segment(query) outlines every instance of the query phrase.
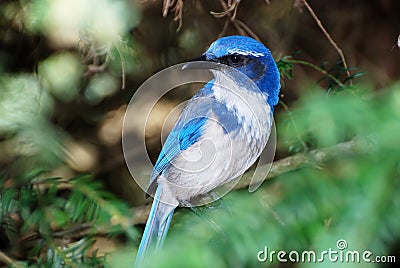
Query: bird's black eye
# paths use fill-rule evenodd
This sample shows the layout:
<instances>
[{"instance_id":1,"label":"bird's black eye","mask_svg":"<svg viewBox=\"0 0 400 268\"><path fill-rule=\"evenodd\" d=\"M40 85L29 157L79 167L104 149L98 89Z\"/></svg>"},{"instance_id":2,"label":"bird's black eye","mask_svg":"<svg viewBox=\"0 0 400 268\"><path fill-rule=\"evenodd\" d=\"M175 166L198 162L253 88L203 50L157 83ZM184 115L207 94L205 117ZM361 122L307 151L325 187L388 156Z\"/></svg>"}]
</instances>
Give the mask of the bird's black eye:
<instances>
[{"instance_id":1,"label":"bird's black eye","mask_svg":"<svg viewBox=\"0 0 400 268\"><path fill-rule=\"evenodd\" d=\"M218 59L217 61L220 63L225 64L232 67L239 67L245 64L246 61L246 57L243 55L234 54L226 56L225 56Z\"/></svg>"},{"instance_id":2,"label":"bird's black eye","mask_svg":"<svg viewBox=\"0 0 400 268\"><path fill-rule=\"evenodd\" d=\"M244 64L246 59L243 55L240 55L235 54L228 56L228 57L227 61L229 66L234 67L238 67Z\"/></svg>"},{"instance_id":3,"label":"bird's black eye","mask_svg":"<svg viewBox=\"0 0 400 268\"><path fill-rule=\"evenodd\" d=\"M230 62L234 64L239 64L242 60L240 56L238 55L231 55L230 58Z\"/></svg>"}]
</instances>

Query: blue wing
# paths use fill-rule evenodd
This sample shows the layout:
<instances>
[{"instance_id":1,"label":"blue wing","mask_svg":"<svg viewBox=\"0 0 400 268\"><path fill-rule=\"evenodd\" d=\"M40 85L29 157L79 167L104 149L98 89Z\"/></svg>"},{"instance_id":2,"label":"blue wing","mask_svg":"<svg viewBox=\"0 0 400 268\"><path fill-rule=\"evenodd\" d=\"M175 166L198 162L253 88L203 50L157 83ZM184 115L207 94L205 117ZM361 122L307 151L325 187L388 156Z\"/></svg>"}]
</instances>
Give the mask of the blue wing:
<instances>
[{"instance_id":1,"label":"blue wing","mask_svg":"<svg viewBox=\"0 0 400 268\"><path fill-rule=\"evenodd\" d=\"M204 132L205 125L208 119L208 115L212 110L210 103L212 103L212 96L210 101L203 101L202 97L209 95L210 96L212 84L206 84L188 103L182 112L177 122L168 137L161 151L152 173L148 190L146 195L154 194L155 197L141 241L138 251L135 267L139 267L147 251L153 246L159 248L162 244L167 233L175 207L159 201L162 190L161 185L157 185L157 178L171 163L171 162L181 151L186 149L200 139Z\"/></svg>"},{"instance_id":2,"label":"blue wing","mask_svg":"<svg viewBox=\"0 0 400 268\"><path fill-rule=\"evenodd\" d=\"M147 195L154 194L156 189L156 178L163 173L166 168L171 164L171 162L179 153L195 143L200 139L203 134L206 123L212 110L212 103L214 99L212 93L213 79L195 94L183 110L177 122L167 138L165 143L161 151L150 178L150 183L147 191Z\"/></svg>"}]
</instances>

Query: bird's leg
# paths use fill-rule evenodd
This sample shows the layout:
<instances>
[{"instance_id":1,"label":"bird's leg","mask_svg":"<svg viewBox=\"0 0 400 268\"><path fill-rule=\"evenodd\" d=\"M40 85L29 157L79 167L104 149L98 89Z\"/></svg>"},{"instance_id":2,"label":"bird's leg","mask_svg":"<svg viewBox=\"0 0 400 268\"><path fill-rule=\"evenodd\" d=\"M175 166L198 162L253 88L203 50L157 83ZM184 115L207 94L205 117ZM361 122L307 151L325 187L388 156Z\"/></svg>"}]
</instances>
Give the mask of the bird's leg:
<instances>
[{"instance_id":1,"label":"bird's leg","mask_svg":"<svg viewBox=\"0 0 400 268\"><path fill-rule=\"evenodd\" d=\"M222 207L223 209L227 209L222 201L221 197L215 192L211 192L207 194L211 197L211 200L215 200L214 201L208 204L206 204L206 207L210 209L215 209L219 207Z\"/></svg>"},{"instance_id":2,"label":"bird's leg","mask_svg":"<svg viewBox=\"0 0 400 268\"><path fill-rule=\"evenodd\" d=\"M227 208L222 201L221 197L215 192L211 192L202 196L201 199L211 200L215 200L213 202L200 206L196 206L192 203L188 201L184 202L185 206L190 208L197 216L204 220L205 220L210 223L217 232L221 232L222 230L220 226L213 220L210 217L206 212L207 209L212 209L212 210L220 208L222 208L230 214L229 210Z\"/></svg>"},{"instance_id":3,"label":"bird's leg","mask_svg":"<svg viewBox=\"0 0 400 268\"><path fill-rule=\"evenodd\" d=\"M207 210L207 207L203 206L199 207L195 206L191 206L190 208L197 216L211 224L212 227L218 232L222 231L221 227L213 220L209 217L205 211L206 208Z\"/></svg>"}]
</instances>

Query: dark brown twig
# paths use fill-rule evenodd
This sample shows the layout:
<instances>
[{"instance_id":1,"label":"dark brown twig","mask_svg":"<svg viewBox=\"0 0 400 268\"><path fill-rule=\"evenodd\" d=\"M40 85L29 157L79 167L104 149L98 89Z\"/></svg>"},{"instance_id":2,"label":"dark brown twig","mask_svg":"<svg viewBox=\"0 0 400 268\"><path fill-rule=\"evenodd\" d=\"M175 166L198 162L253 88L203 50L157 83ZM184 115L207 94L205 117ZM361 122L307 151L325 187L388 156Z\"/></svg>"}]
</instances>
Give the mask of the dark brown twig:
<instances>
[{"instance_id":1,"label":"dark brown twig","mask_svg":"<svg viewBox=\"0 0 400 268\"><path fill-rule=\"evenodd\" d=\"M351 78L351 74L350 74L346 60L344 54L342 50L333 39L323 25L321 21L311 7L306 0L302 0L304 5L307 9L321 30L328 40L338 53L341 59L346 70L346 75L347 73L348 78ZM352 84L352 79L349 79L349 82L351 86Z\"/></svg>"},{"instance_id":2,"label":"dark brown twig","mask_svg":"<svg viewBox=\"0 0 400 268\"><path fill-rule=\"evenodd\" d=\"M238 7L241 1L239 0L227 0L227 2L223 1L225 0L220 0L220 3L223 9L223 11L219 12L215 12L211 11L210 14L214 16L216 18L222 18L226 17L226 20L224 26L222 30L218 36L220 37L224 35L226 31L229 24L230 23L232 24L240 35L247 35L259 41L261 41L260 40L257 35L253 32L249 26L248 26L242 21L236 18Z\"/></svg>"},{"instance_id":3,"label":"dark brown twig","mask_svg":"<svg viewBox=\"0 0 400 268\"><path fill-rule=\"evenodd\" d=\"M25 266L20 264L16 261L10 257L6 255L3 251L0 251L0 263L4 263L5 264L9 267L14 267L18 268L25 267Z\"/></svg>"},{"instance_id":4,"label":"dark brown twig","mask_svg":"<svg viewBox=\"0 0 400 268\"><path fill-rule=\"evenodd\" d=\"M177 30L178 31L182 28L183 20L183 7L184 5L183 0L163 0L162 14L163 18L167 16L169 11L172 10L174 11L174 19L172 19L176 22L177 20L179 23Z\"/></svg>"}]
</instances>

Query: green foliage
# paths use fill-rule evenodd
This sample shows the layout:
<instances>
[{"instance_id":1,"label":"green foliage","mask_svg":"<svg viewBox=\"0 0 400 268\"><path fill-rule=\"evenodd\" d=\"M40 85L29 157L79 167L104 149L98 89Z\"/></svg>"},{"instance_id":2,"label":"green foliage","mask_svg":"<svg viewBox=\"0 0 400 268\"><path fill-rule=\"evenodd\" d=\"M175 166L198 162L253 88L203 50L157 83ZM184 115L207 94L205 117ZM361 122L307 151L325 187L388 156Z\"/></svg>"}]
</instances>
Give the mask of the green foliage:
<instances>
[{"instance_id":1,"label":"green foliage","mask_svg":"<svg viewBox=\"0 0 400 268\"><path fill-rule=\"evenodd\" d=\"M326 64L324 64L320 67L314 64L307 61L295 59L293 55L289 56L284 56L279 60L276 63L282 78L294 79L294 64L303 65L312 68L324 75L318 80L318 84L323 81L327 81L327 85L326 87L327 93L331 92L336 93L348 89L352 89L352 82L357 78L364 75L366 72L358 71L358 67L345 68L340 61L334 64L330 69L326 70ZM299 52L294 55L300 54Z\"/></svg>"},{"instance_id":2,"label":"green foliage","mask_svg":"<svg viewBox=\"0 0 400 268\"><path fill-rule=\"evenodd\" d=\"M28 126L32 127L47 117L52 110L53 106L52 100L47 92L41 89L38 79L32 75L21 75L17 76L1 75L0 78L0 111L1 115L0 124L0 135L7 135L18 132L19 130L24 129Z\"/></svg>"},{"instance_id":3,"label":"green foliage","mask_svg":"<svg viewBox=\"0 0 400 268\"><path fill-rule=\"evenodd\" d=\"M53 55L40 63L38 69L38 73L42 80L42 83L47 86L47 91L60 100L67 102L75 99L79 91L79 83L81 78L83 74L83 67L81 64L80 58L74 53L65 52L57 55Z\"/></svg>"},{"instance_id":4,"label":"green foliage","mask_svg":"<svg viewBox=\"0 0 400 268\"><path fill-rule=\"evenodd\" d=\"M292 61L291 62L292 56L285 56L276 62L279 71L282 78L294 79L294 65Z\"/></svg>"},{"instance_id":5,"label":"green foliage","mask_svg":"<svg viewBox=\"0 0 400 268\"><path fill-rule=\"evenodd\" d=\"M12 244L17 243L14 236L18 234L25 238L18 243L25 243L30 240L36 241L27 257L29 261L37 260L38 264L60 267L65 264L72 266L80 264L90 265L101 261L95 255L92 259L85 255L86 251L91 248L95 240L95 236L104 233L104 235L118 235L122 234L130 241L137 239L137 234L132 224L132 219L127 205L108 192L88 175L75 177L71 179L47 178L41 170L13 180L3 176L1 180L0 194L0 209L1 223L5 232L9 233L9 239ZM66 247L61 243L60 238L66 239L68 236L73 242L75 234L80 231L86 233L75 242ZM47 248L45 257L43 257L43 248Z\"/></svg>"},{"instance_id":6,"label":"green foliage","mask_svg":"<svg viewBox=\"0 0 400 268\"><path fill-rule=\"evenodd\" d=\"M137 21L139 16L136 10L125 1L95 0L90 0L83 2L76 0L67 1L59 0L33 0L26 5L29 7L24 14L24 22L28 30L37 33L42 33L57 43L64 42L74 46L75 44L79 28L87 30L94 33L95 41L102 43L106 43L116 41L116 36L125 34Z\"/></svg>"},{"instance_id":7,"label":"green foliage","mask_svg":"<svg viewBox=\"0 0 400 268\"><path fill-rule=\"evenodd\" d=\"M328 80L327 90L329 94L331 92L336 93L346 89L352 89L351 85L353 80L365 74L365 72L360 71L356 71L358 67L344 68L340 60L329 69L327 71L324 64L317 70L321 70L325 75L319 80L319 82L326 79ZM306 64L308 63L300 62Z\"/></svg>"},{"instance_id":8,"label":"green foliage","mask_svg":"<svg viewBox=\"0 0 400 268\"><path fill-rule=\"evenodd\" d=\"M38 78L32 75L23 74L15 76L5 75L0 75L0 137L7 138L3 144L2 153L0 160L4 162L12 162L14 166L19 165L18 169L29 169L36 165L45 166L53 166L58 163L63 154L62 143L64 136L62 132L49 123L48 119L54 107L54 102L49 93L42 88Z\"/></svg>"},{"instance_id":9,"label":"green foliage","mask_svg":"<svg viewBox=\"0 0 400 268\"><path fill-rule=\"evenodd\" d=\"M1 40L7 43L6 50L1 49L0 58L11 61L10 55L21 57L12 60L30 67L14 70L2 61L0 69L9 72L0 74L0 225L0 266L4 261L15 266L50 267L102 267L105 261L104 253L99 254L93 244L98 238L103 236L132 244L137 238L137 233L133 225L132 214L127 204L106 190L102 183L90 175L79 175L65 163L70 160L67 141L73 140L63 128L71 122L70 114L75 112L84 117L91 113L85 105L96 105L117 91L125 81L125 74L133 70L133 41L123 41L132 26L137 23L139 15L136 6L125 1L60 1L34 0L30 1L10 1L0 4L0 13L4 19L0 22ZM35 38L42 40L37 47L31 48L36 43ZM21 48L9 54L13 46ZM64 105L70 105L71 109L59 109ZM84 114L74 108L82 106ZM104 115L96 113L96 121ZM59 173L63 177L52 177ZM13 261L20 258L21 262Z\"/></svg>"}]
</instances>

